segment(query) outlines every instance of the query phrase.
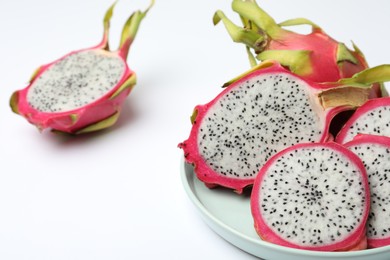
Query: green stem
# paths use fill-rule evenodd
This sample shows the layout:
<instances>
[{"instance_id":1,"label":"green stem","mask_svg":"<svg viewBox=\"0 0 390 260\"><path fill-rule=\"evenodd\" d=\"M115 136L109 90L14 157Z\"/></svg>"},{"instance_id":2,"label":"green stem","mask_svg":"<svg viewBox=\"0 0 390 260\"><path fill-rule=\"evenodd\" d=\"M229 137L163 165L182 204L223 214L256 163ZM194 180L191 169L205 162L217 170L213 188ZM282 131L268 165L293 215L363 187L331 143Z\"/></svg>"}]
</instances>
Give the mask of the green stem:
<instances>
[{"instance_id":1,"label":"green stem","mask_svg":"<svg viewBox=\"0 0 390 260\"><path fill-rule=\"evenodd\" d=\"M151 0L151 2L149 6L144 12L138 11L134 12L128 19L125 24L122 31L121 39L119 48L119 52L121 56L125 59L126 59L131 45L135 38L139 28L141 22L146 15L147 13L154 4L155 0Z\"/></svg>"},{"instance_id":2,"label":"green stem","mask_svg":"<svg viewBox=\"0 0 390 260\"><path fill-rule=\"evenodd\" d=\"M355 75L350 78L340 79L337 83L337 84L347 86L364 87L368 87L375 83L382 83L390 81L390 64L383 64L385 65L380 65L375 67L369 68L360 72L355 74Z\"/></svg>"},{"instance_id":3,"label":"green stem","mask_svg":"<svg viewBox=\"0 0 390 260\"><path fill-rule=\"evenodd\" d=\"M110 24L111 16L112 18L114 8L117 2L118 1L115 1L106 12L103 22L104 29L103 38L101 44L100 44L102 49L109 50L109 44L108 39Z\"/></svg>"},{"instance_id":4,"label":"green stem","mask_svg":"<svg viewBox=\"0 0 390 260\"><path fill-rule=\"evenodd\" d=\"M275 21L272 17L267 14L264 10L259 7L255 1L247 0L233 0L232 6L233 10L237 12L241 16L251 21L258 27L267 33L272 39L277 39L283 30Z\"/></svg>"},{"instance_id":5,"label":"green stem","mask_svg":"<svg viewBox=\"0 0 390 260\"><path fill-rule=\"evenodd\" d=\"M246 45L246 49L248 57L250 64L251 67L253 67L257 66L257 61L255 57L251 51L251 49L247 46Z\"/></svg>"},{"instance_id":6,"label":"green stem","mask_svg":"<svg viewBox=\"0 0 390 260\"><path fill-rule=\"evenodd\" d=\"M316 24L308 19L304 18L293 18L295 19L290 19L280 23L279 22L279 26L291 26L304 25L308 25L312 27L312 31L319 30L321 30L321 28Z\"/></svg>"},{"instance_id":7,"label":"green stem","mask_svg":"<svg viewBox=\"0 0 390 260\"><path fill-rule=\"evenodd\" d=\"M264 44L266 41L265 37L253 31L248 28L242 28L236 25L230 20L228 19L222 11L218 10L214 15L213 20L214 25L215 25L222 21L230 36L234 42L243 43L249 47L254 49L256 51L262 51L264 47Z\"/></svg>"}]
</instances>

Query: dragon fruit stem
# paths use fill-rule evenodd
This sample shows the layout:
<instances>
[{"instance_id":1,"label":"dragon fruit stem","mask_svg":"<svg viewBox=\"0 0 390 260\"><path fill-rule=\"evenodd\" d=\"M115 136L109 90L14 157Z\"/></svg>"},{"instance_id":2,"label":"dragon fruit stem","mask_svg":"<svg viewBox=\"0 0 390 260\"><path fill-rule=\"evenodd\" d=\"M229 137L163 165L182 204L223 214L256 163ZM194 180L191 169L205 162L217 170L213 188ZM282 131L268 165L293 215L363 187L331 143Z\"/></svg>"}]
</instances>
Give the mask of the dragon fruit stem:
<instances>
[{"instance_id":1,"label":"dragon fruit stem","mask_svg":"<svg viewBox=\"0 0 390 260\"><path fill-rule=\"evenodd\" d=\"M247 28L242 28L236 25L230 20L228 19L222 11L218 10L214 15L213 20L214 25L217 25L221 20L224 25L230 36L234 42L242 43L255 50L256 51L262 51L267 42L264 36L253 31Z\"/></svg>"},{"instance_id":2,"label":"dragon fruit stem","mask_svg":"<svg viewBox=\"0 0 390 260\"><path fill-rule=\"evenodd\" d=\"M103 22L104 30L102 42L99 45L102 49L107 50L109 50L109 44L108 39L110 24L111 16L112 18L114 8L117 3L117 1L115 1L106 12Z\"/></svg>"},{"instance_id":3,"label":"dragon fruit stem","mask_svg":"<svg viewBox=\"0 0 390 260\"><path fill-rule=\"evenodd\" d=\"M323 30L321 29L322 28L310 20L305 18L293 18L295 19L290 19L282 22L277 25L284 27L291 26L303 25L307 25L311 26L313 31Z\"/></svg>"},{"instance_id":4,"label":"dragon fruit stem","mask_svg":"<svg viewBox=\"0 0 390 260\"><path fill-rule=\"evenodd\" d=\"M125 24L122 31L121 39L119 48L119 52L120 56L126 59L129 51L129 49L136 36L139 27L141 22L146 15L147 13L154 4L155 0L151 0L151 2L149 6L144 12L138 11L134 12L128 19Z\"/></svg>"},{"instance_id":5,"label":"dragon fruit stem","mask_svg":"<svg viewBox=\"0 0 390 260\"><path fill-rule=\"evenodd\" d=\"M381 65L364 70L358 73L357 73L350 78L345 78L338 81L339 84L360 87L365 87L370 86L375 83L382 83L390 81L390 64L383 64L385 65Z\"/></svg>"},{"instance_id":6,"label":"dragon fruit stem","mask_svg":"<svg viewBox=\"0 0 390 260\"><path fill-rule=\"evenodd\" d=\"M273 39L278 39L284 31L275 21L272 17L267 14L263 9L261 9L255 1L247 0L233 0L232 5L233 10L239 14L240 16L253 22L257 27L265 32Z\"/></svg>"}]
</instances>

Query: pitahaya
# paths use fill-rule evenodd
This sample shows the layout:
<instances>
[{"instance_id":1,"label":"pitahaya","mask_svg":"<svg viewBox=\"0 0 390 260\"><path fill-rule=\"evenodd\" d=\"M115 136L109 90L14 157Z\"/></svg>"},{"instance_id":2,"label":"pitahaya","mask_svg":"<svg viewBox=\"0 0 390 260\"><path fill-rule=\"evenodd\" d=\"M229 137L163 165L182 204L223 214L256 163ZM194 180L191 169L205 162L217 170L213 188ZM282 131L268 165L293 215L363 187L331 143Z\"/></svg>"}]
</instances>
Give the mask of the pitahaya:
<instances>
[{"instance_id":1,"label":"pitahaya","mask_svg":"<svg viewBox=\"0 0 390 260\"><path fill-rule=\"evenodd\" d=\"M256 65L256 60L251 50L253 50L258 60L264 60L269 59L276 60L284 66L288 67L292 72L312 81L321 83L324 82L335 82L342 78L350 77L356 73L369 67L361 51L353 44L354 50L350 50L346 45L335 40L328 35L317 25L308 19L302 18L293 19L277 24L273 18L269 15L253 0L233 0L232 5L233 10L239 14L244 25L244 28L239 27L226 17L222 11L217 11L214 16L213 20L214 24L220 23L221 19L234 42L240 42L246 45L248 54L252 65ZM306 35L287 30L282 27L309 24L312 28L312 32ZM386 94L380 84L376 84L371 93L371 97L379 97Z\"/></svg>"},{"instance_id":2,"label":"pitahaya","mask_svg":"<svg viewBox=\"0 0 390 260\"><path fill-rule=\"evenodd\" d=\"M388 137L371 135L358 135L351 141L345 144L344 145L361 158L367 171L370 190L371 205L367 225L367 237L368 247L372 248L390 245L390 138Z\"/></svg>"},{"instance_id":3,"label":"pitahaya","mask_svg":"<svg viewBox=\"0 0 390 260\"><path fill-rule=\"evenodd\" d=\"M11 107L14 112L26 118L30 123L35 125L41 130L49 128L55 131L77 134L99 130L113 125L118 118L122 104L136 82L136 75L127 65L126 60L129 48L137 33L139 25L155 0L152 0L151 4L145 12L138 11L133 13L123 27L119 49L113 52L109 50L108 38L110 23L115 3L107 10L104 19L104 32L102 41L95 47L72 52L55 61L40 67L35 71L27 87L13 93L10 102Z\"/></svg>"},{"instance_id":4,"label":"pitahaya","mask_svg":"<svg viewBox=\"0 0 390 260\"><path fill-rule=\"evenodd\" d=\"M308 250L325 251L344 251L364 249L366 242L365 227L370 207L370 193L366 171L362 162L359 157L344 147L336 143L330 142L326 143L301 143L283 150L270 158L258 174L251 193L251 208L255 228L260 237L264 240L284 246Z\"/></svg>"},{"instance_id":5,"label":"pitahaya","mask_svg":"<svg viewBox=\"0 0 390 260\"><path fill-rule=\"evenodd\" d=\"M341 143L345 143L350 141L358 134L368 134L388 136L390 137L390 117L387 115L390 111L390 97L385 97L383 98L373 99L366 102L365 104L358 108L351 118L350 118L342 128L336 138L336 142Z\"/></svg>"},{"instance_id":6,"label":"pitahaya","mask_svg":"<svg viewBox=\"0 0 390 260\"><path fill-rule=\"evenodd\" d=\"M359 106L367 100L369 88L362 88L328 85L328 90L323 91L323 86L303 79L287 70L278 63L271 61L262 63L247 73L237 78L215 98L207 104L196 106L191 120L193 124L189 138L178 146L183 149L186 162L194 164L194 170L198 178L210 187L218 185L234 189L238 194L242 192L243 188L252 184L260 168L272 155L289 146L302 142L323 142L329 140L330 136L328 132L330 119L341 111ZM354 77L351 82L369 83L366 78ZM367 70L365 75L381 70L381 66Z\"/></svg>"}]
</instances>

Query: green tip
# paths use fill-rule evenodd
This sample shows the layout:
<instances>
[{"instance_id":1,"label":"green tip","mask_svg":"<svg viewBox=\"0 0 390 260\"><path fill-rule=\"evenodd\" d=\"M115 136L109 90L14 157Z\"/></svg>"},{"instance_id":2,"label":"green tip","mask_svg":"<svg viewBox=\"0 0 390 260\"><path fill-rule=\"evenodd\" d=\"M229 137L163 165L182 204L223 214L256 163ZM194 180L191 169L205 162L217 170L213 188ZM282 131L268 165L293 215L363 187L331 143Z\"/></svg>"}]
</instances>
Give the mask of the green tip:
<instances>
[{"instance_id":1,"label":"green tip","mask_svg":"<svg viewBox=\"0 0 390 260\"><path fill-rule=\"evenodd\" d=\"M19 96L19 92L17 91L15 91L12 95L10 99L10 104L9 102L12 111L17 114L19 114L18 105Z\"/></svg>"},{"instance_id":2,"label":"green tip","mask_svg":"<svg viewBox=\"0 0 390 260\"><path fill-rule=\"evenodd\" d=\"M257 59L262 60L276 60L282 65L289 68L290 71L299 75L304 76L310 74L312 71L311 60L310 55L311 57L311 51L303 50L268 50L264 51L257 55Z\"/></svg>"},{"instance_id":3,"label":"green tip","mask_svg":"<svg viewBox=\"0 0 390 260\"><path fill-rule=\"evenodd\" d=\"M239 0L233 0L232 5L233 10L239 14L242 17L249 20L255 24L258 28L266 32L272 39L277 39L283 29L281 29L279 25L275 22L275 20L262 9L259 6L255 1Z\"/></svg>"},{"instance_id":4,"label":"green tip","mask_svg":"<svg viewBox=\"0 0 390 260\"><path fill-rule=\"evenodd\" d=\"M321 27L316 24L310 20L305 18L296 18L294 19L290 19L280 23L277 25L285 27L290 26L305 25L309 25L311 26L313 31L317 30L321 30Z\"/></svg>"},{"instance_id":5,"label":"green tip","mask_svg":"<svg viewBox=\"0 0 390 260\"><path fill-rule=\"evenodd\" d=\"M344 43L339 43L337 49L336 57L337 61L337 63L341 62L346 61L350 62L354 64L358 64L358 60L346 46Z\"/></svg>"},{"instance_id":6,"label":"green tip","mask_svg":"<svg viewBox=\"0 0 390 260\"><path fill-rule=\"evenodd\" d=\"M218 10L214 13L213 18L213 24L216 25L221 21L221 12L222 14L224 13L220 10Z\"/></svg>"},{"instance_id":7,"label":"green tip","mask_svg":"<svg viewBox=\"0 0 390 260\"><path fill-rule=\"evenodd\" d=\"M117 1L115 1L109 8L106 12L104 18L103 22L104 30L102 44L102 48L108 50L109 48L108 38L110 26L110 21L112 17L113 13L113 11L117 3Z\"/></svg>"},{"instance_id":8,"label":"green tip","mask_svg":"<svg viewBox=\"0 0 390 260\"><path fill-rule=\"evenodd\" d=\"M137 11L132 14L128 19L125 24L123 28L120 42L119 51L122 57L127 58L128 52L131 45L135 38L139 28L141 22L148 12L151 9L155 2L154 0L151 0L150 4L147 9L143 12L141 11Z\"/></svg>"},{"instance_id":9,"label":"green tip","mask_svg":"<svg viewBox=\"0 0 390 260\"><path fill-rule=\"evenodd\" d=\"M196 118L198 114L198 110L196 109L195 109L190 117L191 124L194 124L196 120Z\"/></svg>"},{"instance_id":10,"label":"green tip","mask_svg":"<svg viewBox=\"0 0 390 260\"><path fill-rule=\"evenodd\" d=\"M245 72L234 78L226 82L222 85L222 88L228 87L228 86L241 79L247 75L255 71L265 69L271 67L275 65L275 62L271 60L267 60L267 61L262 62L254 66Z\"/></svg>"},{"instance_id":11,"label":"green tip","mask_svg":"<svg viewBox=\"0 0 390 260\"><path fill-rule=\"evenodd\" d=\"M265 36L247 28L242 28L236 25L229 19L225 15L222 11L219 10L214 13L213 20L214 25L215 25L222 21L224 25L230 36L234 42L242 43L253 49L257 52L262 51L267 42Z\"/></svg>"},{"instance_id":12,"label":"green tip","mask_svg":"<svg viewBox=\"0 0 390 260\"><path fill-rule=\"evenodd\" d=\"M246 49L249 61L251 67L253 67L257 66L257 61L254 55L251 51L251 49L247 46L246 45Z\"/></svg>"},{"instance_id":13,"label":"green tip","mask_svg":"<svg viewBox=\"0 0 390 260\"><path fill-rule=\"evenodd\" d=\"M355 74L353 77L349 78L342 79L337 82L339 84L347 86L364 87L370 87L372 84L377 83L382 83L390 81L390 64L383 64L385 65L380 65L375 67L369 68L360 72Z\"/></svg>"},{"instance_id":14,"label":"green tip","mask_svg":"<svg viewBox=\"0 0 390 260\"><path fill-rule=\"evenodd\" d=\"M119 95L124 91L127 89L130 89L134 87L136 83L136 74L134 73L116 90L110 97L110 99L113 99Z\"/></svg>"},{"instance_id":15,"label":"green tip","mask_svg":"<svg viewBox=\"0 0 390 260\"><path fill-rule=\"evenodd\" d=\"M117 112L107 118L100 121L96 123L90 125L75 132L75 134L81 134L93 132L98 131L103 129L108 128L115 124L119 117L120 112L118 110Z\"/></svg>"}]
</instances>

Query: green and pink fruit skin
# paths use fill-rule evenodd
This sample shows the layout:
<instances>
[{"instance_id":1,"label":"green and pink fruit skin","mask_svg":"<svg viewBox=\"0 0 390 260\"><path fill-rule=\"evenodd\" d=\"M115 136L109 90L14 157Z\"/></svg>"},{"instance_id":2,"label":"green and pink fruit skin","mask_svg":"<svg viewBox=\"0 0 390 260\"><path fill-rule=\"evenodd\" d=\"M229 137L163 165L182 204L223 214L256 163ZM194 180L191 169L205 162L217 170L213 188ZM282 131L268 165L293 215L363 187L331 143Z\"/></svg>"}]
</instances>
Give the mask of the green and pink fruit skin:
<instances>
[{"instance_id":1,"label":"green and pink fruit skin","mask_svg":"<svg viewBox=\"0 0 390 260\"><path fill-rule=\"evenodd\" d=\"M100 121L114 116L119 113L123 103L131 91L133 84L114 96L112 95L131 77L135 77L135 73L126 66L125 71L117 87L99 99L83 107L69 111L54 113L48 113L37 110L29 105L26 97L29 89L37 77L53 64L58 61L53 61L55 62L40 67L38 72L32 79L29 85L25 88L14 93L12 98L14 103L12 106L14 106L17 113L26 118L31 124L36 125L39 130L42 130L48 128L58 131L73 134L80 133L84 128ZM65 56L67 56L77 52L77 50ZM95 50L99 48L91 48Z\"/></svg>"},{"instance_id":2,"label":"green and pink fruit skin","mask_svg":"<svg viewBox=\"0 0 390 260\"><path fill-rule=\"evenodd\" d=\"M313 30L310 34L304 35L285 30L282 31L280 38L270 41L266 48L268 50L302 50L310 52L311 73L301 75L307 79L316 82L335 82L342 78L348 78L361 71L368 68L367 64L363 56L357 52L350 52L358 61L356 64L349 62L342 62L338 63L336 59L339 43L328 35L324 33L321 29L318 28Z\"/></svg>"},{"instance_id":3,"label":"green and pink fruit skin","mask_svg":"<svg viewBox=\"0 0 390 260\"><path fill-rule=\"evenodd\" d=\"M288 242L273 232L263 219L261 213L258 201L260 201L259 192L265 174L270 166L274 164L283 154L299 149L320 146L341 152L357 166L363 174L362 174L365 190L369 191L368 179L364 165L357 155L337 143L332 142L322 143L323 144L311 143L298 144L281 151L268 160L264 166L260 170L254 183L251 195L251 210L254 220L255 229L260 237L264 240L269 242L283 246L299 249L321 251L355 251L365 249L367 248L366 230L365 225L368 217L370 205L370 195L368 191L365 195L365 199L366 203L364 212L362 218L361 224L349 237L342 241L333 244L313 247L314 246L301 246Z\"/></svg>"},{"instance_id":4,"label":"green and pink fruit skin","mask_svg":"<svg viewBox=\"0 0 390 260\"><path fill-rule=\"evenodd\" d=\"M47 128L51 129L55 132L61 132L71 134L78 134L96 131L110 127L117 121L123 104L136 82L136 75L128 66L126 62L127 57L130 46L134 40L141 21L155 2L152 0L150 5L145 12L137 11L132 14L124 25L121 38L121 42L118 50L113 52L109 51L108 37L110 22L116 2L107 11L104 18L104 32L102 41L96 46L72 52L55 61L40 67L33 73L28 86L21 90L15 91L11 97L10 104L12 111L24 117L41 131ZM96 100L84 106L75 109L62 112L45 112L37 110L30 105L27 99L27 94L34 81L43 73L54 64L70 55L89 50L100 50L112 56L118 57L124 64L125 68L121 78L114 88Z\"/></svg>"},{"instance_id":5,"label":"green and pink fruit skin","mask_svg":"<svg viewBox=\"0 0 390 260\"><path fill-rule=\"evenodd\" d=\"M320 83L329 82L335 82L343 78L348 78L359 72L369 67L362 52L353 44L354 50L350 50L344 44L337 41L324 32L319 26L304 18L300 18L288 20L279 24L254 1L237 0L233 0L232 6L233 10L239 14L244 25L243 28L236 26L224 15L222 11L217 11L214 17L214 25L222 20L229 33L234 41L244 43L251 58L251 63L255 63L255 58L250 50L252 50L258 60L265 60L269 59L276 60L296 74L311 81ZM282 28L295 25L308 25L312 27L312 32L308 34L301 34ZM374 84L369 98L375 98L387 95L381 84Z\"/></svg>"},{"instance_id":6,"label":"green and pink fruit skin","mask_svg":"<svg viewBox=\"0 0 390 260\"><path fill-rule=\"evenodd\" d=\"M212 188L217 186L221 186L233 189L236 193L241 194L245 187L253 185L255 177L246 179L239 179L221 175L212 169L203 158L199 151L198 142L198 135L201 123L210 108L222 97L231 91L237 86L251 78L259 74L278 73L286 73L298 78L308 83L310 87L308 91L314 96L318 95L325 87L321 84L311 82L291 72L275 61L267 61L260 64L260 68L250 72L238 80L232 83L227 87L216 97L211 101L204 105L197 105L194 109L191 119L192 123L192 127L189 138L183 142L179 144L179 148L183 149L185 161L194 166L194 171L199 179L206 184L207 187ZM323 134L317 142L326 142L333 139L328 130L331 121L334 116L343 111L351 109L350 105L341 105L321 110L321 115L324 120ZM320 103L316 105L320 108ZM333 83L332 85L333 89L335 86Z\"/></svg>"}]
</instances>

